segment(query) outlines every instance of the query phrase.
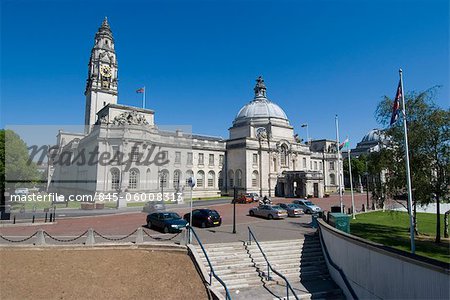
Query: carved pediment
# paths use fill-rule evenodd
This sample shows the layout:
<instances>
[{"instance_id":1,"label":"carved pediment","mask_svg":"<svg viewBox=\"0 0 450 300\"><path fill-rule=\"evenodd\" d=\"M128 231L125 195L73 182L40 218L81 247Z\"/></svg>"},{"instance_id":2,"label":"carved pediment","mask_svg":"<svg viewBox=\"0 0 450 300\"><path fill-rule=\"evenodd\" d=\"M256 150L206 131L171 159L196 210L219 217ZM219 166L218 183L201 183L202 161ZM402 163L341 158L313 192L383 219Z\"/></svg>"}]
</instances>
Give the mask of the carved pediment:
<instances>
[{"instance_id":1,"label":"carved pediment","mask_svg":"<svg viewBox=\"0 0 450 300\"><path fill-rule=\"evenodd\" d=\"M112 122L113 125L149 125L143 114L139 114L135 111L131 111L133 112L125 112L114 118Z\"/></svg>"}]
</instances>

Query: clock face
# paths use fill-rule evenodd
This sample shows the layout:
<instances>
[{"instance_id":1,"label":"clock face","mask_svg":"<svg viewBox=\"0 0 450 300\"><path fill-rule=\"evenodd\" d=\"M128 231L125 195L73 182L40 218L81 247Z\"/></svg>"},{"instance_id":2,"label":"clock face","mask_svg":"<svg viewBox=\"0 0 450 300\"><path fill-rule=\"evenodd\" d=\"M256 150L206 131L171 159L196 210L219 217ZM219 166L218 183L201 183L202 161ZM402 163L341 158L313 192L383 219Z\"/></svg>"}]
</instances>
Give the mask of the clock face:
<instances>
[{"instance_id":1,"label":"clock face","mask_svg":"<svg viewBox=\"0 0 450 300\"><path fill-rule=\"evenodd\" d=\"M100 68L100 72L102 75L102 76L106 77L110 77L111 75L111 70L109 66L105 65L101 65Z\"/></svg>"}]
</instances>

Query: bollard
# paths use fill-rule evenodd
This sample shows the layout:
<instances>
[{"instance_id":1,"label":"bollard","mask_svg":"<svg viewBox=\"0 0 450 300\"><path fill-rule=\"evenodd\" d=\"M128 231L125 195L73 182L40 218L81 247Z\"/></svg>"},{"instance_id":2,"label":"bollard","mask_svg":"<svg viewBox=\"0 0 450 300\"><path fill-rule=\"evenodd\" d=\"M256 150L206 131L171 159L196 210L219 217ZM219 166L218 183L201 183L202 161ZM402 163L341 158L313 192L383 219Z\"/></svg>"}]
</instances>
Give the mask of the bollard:
<instances>
[{"instance_id":1,"label":"bollard","mask_svg":"<svg viewBox=\"0 0 450 300\"><path fill-rule=\"evenodd\" d=\"M365 212L366 212L366 209L364 208L366 208L364 204L362 204L362 211Z\"/></svg>"},{"instance_id":2,"label":"bollard","mask_svg":"<svg viewBox=\"0 0 450 300\"><path fill-rule=\"evenodd\" d=\"M37 234L36 236L36 240L35 245L41 246L46 245L45 237L43 229L39 229Z\"/></svg>"},{"instance_id":3,"label":"bollard","mask_svg":"<svg viewBox=\"0 0 450 300\"><path fill-rule=\"evenodd\" d=\"M13 222L13 224L16 224L16 215L14 215Z\"/></svg>"},{"instance_id":4,"label":"bollard","mask_svg":"<svg viewBox=\"0 0 450 300\"><path fill-rule=\"evenodd\" d=\"M47 223L47 219L48 215L47 217L48 213L46 211L45 214L45 221L43 222Z\"/></svg>"},{"instance_id":5,"label":"bollard","mask_svg":"<svg viewBox=\"0 0 450 300\"><path fill-rule=\"evenodd\" d=\"M95 244L94 231L92 228L89 228L88 231L87 239L86 240L85 245L92 246Z\"/></svg>"},{"instance_id":6,"label":"bollard","mask_svg":"<svg viewBox=\"0 0 450 300\"><path fill-rule=\"evenodd\" d=\"M35 215L33 215L32 219L32 223L35 223Z\"/></svg>"},{"instance_id":7,"label":"bollard","mask_svg":"<svg viewBox=\"0 0 450 300\"><path fill-rule=\"evenodd\" d=\"M49 220L50 223L52 223L53 218L52 213L50 213Z\"/></svg>"},{"instance_id":8,"label":"bollard","mask_svg":"<svg viewBox=\"0 0 450 300\"><path fill-rule=\"evenodd\" d=\"M136 240L135 243L138 244L142 244L144 241L143 231L142 227L139 227L137 230Z\"/></svg>"}]
</instances>

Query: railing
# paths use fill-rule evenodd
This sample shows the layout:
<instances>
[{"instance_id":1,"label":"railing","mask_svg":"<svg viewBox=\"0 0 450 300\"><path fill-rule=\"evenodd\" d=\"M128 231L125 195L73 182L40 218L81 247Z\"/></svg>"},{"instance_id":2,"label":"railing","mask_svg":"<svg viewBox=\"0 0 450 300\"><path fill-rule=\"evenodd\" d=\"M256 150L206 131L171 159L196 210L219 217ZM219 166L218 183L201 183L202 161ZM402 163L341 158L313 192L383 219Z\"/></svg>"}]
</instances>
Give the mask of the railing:
<instances>
[{"instance_id":1,"label":"railing","mask_svg":"<svg viewBox=\"0 0 450 300\"><path fill-rule=\"evenodd\" d=\"M267 280L270 280L270 270L284 280L286 285L286 299L289 299L289 291L290 289L292 293L296 300L300 300L299 299L291 285L286 277L274 269L269 262L265 254L256 238L254 234L251 230L249 226L248 228L249 238L249 245L252 245L251 244L252 237L256 243L266 262L267 266Z\"/></svg>"},{"instance_id":2,"label":"railing","mask_svg":"<svg viewBox=\"0 0 450 300\"><path fill-rule=\"evenodd\" d=\"M319 227L319 233L320 241L325 253L327 259L329 263L332 267L338 271L345 284L345 285L352 296L353 299L358 300L358 297L351 286L345 274L341 268L333 262L328 252L327 247L324 241L323 242L322 232L320 226Z\"/></svg>"},{"instance_id":3,"label":"railing","mask_svg":"<svg viewBox=\"0 0 450 300\"><path fill-rule=\"evenodd\" d=\"M212 277L214 277L223 287L225 291L226 295L226 300L231 300L231 298L230 294L226 285L219 277L214 271L213 267L211 263L204 247L196 232L194 230L189 224L187 227L189 235L190 237L192 233L202 250L203 254L204 254L207 261L210 269L209 276L209 283L211 286L212 282Z\"/></svg>"}]
</instances>

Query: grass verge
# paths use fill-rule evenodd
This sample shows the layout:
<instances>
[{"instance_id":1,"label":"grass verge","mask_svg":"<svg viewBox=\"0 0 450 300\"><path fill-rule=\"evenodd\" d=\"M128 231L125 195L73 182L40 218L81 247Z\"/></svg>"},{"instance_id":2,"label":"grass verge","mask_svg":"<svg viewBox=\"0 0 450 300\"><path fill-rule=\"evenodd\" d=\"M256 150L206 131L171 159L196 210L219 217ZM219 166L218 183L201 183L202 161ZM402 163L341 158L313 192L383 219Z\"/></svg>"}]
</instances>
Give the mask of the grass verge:
<instances>
[{"instance_id":1,"label":"grass verge","mask_svg":"<svg viewBox=\"0 0 450 300\"><path fill-rule=\"evenodd\" d=\"M407 212L391 211L381 212L382 211L367 213L357 215L356 220L351 220L351 233L357 236L388 246L406 251L410 251L409 221ZM445 262L450 263L450 240L442 238L440 245L434 242L436 231L436 215L428 213L417 213L419 236L416 237L416 254L428 257ZM441 214L441 233L443 237L444 217Z\"/></svg>"}]
</instances>

